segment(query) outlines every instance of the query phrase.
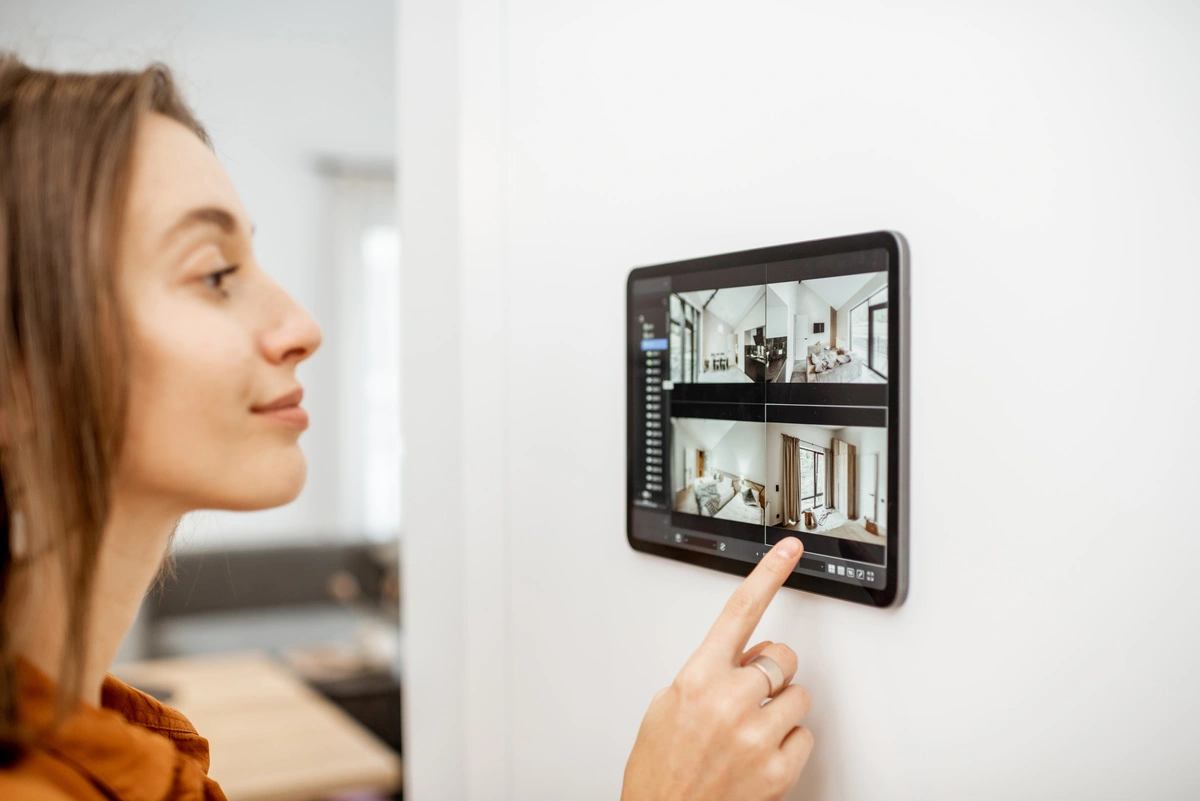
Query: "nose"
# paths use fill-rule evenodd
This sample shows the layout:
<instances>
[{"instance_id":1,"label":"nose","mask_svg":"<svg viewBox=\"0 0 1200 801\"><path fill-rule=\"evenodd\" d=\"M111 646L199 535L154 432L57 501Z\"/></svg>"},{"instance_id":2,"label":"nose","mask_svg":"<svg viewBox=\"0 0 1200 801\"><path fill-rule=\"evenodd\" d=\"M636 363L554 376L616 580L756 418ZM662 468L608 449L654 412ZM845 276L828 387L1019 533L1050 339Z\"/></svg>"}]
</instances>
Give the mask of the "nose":
<instances>
[{"instance_id":1,"label":"nose","mask_svg":"<svg viewBox=\"0 0 1200 801\"><path fill-rule=\"evenodd\" d=\"M263 343L265 354L272 363L281 364L298 364L311 356L319 347L322 341L322 334L320 328L312 316L284 290L276 285L281 311L278 324L274 326L265 334Z\"/></svg>"}]
</instances>

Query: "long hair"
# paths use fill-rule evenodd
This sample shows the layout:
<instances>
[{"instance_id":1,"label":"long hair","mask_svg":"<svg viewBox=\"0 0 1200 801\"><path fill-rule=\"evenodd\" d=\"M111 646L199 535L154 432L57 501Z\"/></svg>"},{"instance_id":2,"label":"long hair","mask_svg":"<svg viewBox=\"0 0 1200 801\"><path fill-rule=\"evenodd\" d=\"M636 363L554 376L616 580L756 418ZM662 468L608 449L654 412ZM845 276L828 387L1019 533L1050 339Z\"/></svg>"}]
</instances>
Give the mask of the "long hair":
<instances>
[{"instance_id":1,"label":"long hair","mask_svg":"<svg viewBox=\"0 0 1200 801\"><path fill-rule=\"evenodd\" d=\"M209 138L183 102L167 67L156 64L140 71L83 74L34 69L10 55L0 54L0 764L17 758L33 736L19 726L16 658L8 629L17 599L13 578L22 561L50 554L62 567L68 617L64 655L57 679L59 700L77 699L86 656L90 601L102 535L110 512L113 477L125 432L128 380L125 370L128 344L116 264L139 121L150 111L178 120L207 143Z\"/></svg>"}]
</instances>

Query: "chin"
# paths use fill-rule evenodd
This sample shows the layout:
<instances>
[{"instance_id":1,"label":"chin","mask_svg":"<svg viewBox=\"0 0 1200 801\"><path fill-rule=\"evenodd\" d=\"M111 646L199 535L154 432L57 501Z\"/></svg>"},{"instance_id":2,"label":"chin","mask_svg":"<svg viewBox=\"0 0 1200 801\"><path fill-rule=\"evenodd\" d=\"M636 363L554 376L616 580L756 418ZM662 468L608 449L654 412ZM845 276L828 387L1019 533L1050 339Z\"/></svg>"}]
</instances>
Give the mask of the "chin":
<instances>
[{"instance_id":1,"label":"chin","mask_svg":"<svg viewBox=\"0 0 1200 801\"><path fill-rule=\"evenodd\" d=\"M227 497L224 503L211 508L223 508L233 511L258 511L286 505L298 497L304 486L307 473L307 464L302 454L297 450L297 458L252 477L246 477L238 483L233 497Z\"/></svg>"}]
</instances>

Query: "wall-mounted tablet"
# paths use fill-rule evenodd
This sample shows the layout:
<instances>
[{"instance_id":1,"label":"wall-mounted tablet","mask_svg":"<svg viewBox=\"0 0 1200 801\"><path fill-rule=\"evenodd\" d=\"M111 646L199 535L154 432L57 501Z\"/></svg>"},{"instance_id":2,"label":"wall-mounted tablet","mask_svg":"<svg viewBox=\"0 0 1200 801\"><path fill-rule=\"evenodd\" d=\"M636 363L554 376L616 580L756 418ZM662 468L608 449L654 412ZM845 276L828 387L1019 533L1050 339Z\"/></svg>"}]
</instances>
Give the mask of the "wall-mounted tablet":
<instances>
[{"instance_id":1,"label":"wall-mounted tablet","mask_svg":"<svg viewBox=\"0 0 1200 801\"><path fill-rule=\"evenodd\" d=\"M632 270L627 283L628 391L627 530L629 542L637 550L741 575L747 574L773 544L789 535L804 541L805 553L786 586L879 607L901 604L907 587L907 407L908 319L907 245L897 232L876 232L694 259Z\"/></svg>"}]
</instances>

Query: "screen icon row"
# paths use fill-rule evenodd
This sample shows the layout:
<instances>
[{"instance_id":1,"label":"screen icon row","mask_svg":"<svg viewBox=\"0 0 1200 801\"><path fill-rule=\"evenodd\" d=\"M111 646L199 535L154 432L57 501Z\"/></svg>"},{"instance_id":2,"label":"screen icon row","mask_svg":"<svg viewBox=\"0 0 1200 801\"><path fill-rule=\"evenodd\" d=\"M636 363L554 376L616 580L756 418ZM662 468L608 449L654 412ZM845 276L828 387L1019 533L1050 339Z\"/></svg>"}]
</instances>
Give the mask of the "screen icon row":
<instances>
[{"instance_id":1,"label":"screen icon row","mask_svg":"<svg viewBox=\"0 0 1200 801\"><path fill-rule=\"evenodd\" d=\"M828 563L827 568L828 574L860 581L875 582L875 571L866 569L850 567Z\"/></svg>"}]
</instances>

